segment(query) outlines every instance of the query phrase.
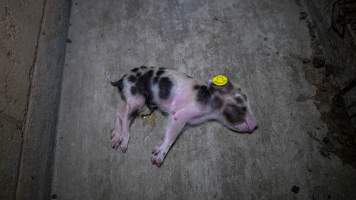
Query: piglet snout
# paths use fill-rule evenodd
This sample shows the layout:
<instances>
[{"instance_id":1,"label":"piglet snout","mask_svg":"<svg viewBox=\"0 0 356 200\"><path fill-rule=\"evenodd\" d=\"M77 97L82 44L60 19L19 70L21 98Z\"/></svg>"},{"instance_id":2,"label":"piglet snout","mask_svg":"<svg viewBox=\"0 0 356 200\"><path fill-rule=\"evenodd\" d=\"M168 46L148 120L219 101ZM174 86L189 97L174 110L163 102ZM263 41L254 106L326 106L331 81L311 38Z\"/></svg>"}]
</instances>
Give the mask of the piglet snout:
<instances>
[{"instance_id":1,"label":"piglet snout","mask_svg":"<svg viewBox=\"0 0 356 200\"><path fill-rule=\"evenodd\" d=\"M245 118L243 122L242 123L235 126L238 131L246 133L251 133L255 130L257 129L257 123L255 119L252 115L248 114Z\"/></svg>"},{"instance_id":2,"label":"piglet snout","mask_svg":"<svg viewBox=\"0 0 356 200\"><path fill-rule=\"evenodd\" d=\"M255 119L251 116L250 116L245 119L245 123L247 127L247 131L248 133L252 133L253 131L257 129L258 125L257 127L257 123Z\"/></svg>"}]
</instances>

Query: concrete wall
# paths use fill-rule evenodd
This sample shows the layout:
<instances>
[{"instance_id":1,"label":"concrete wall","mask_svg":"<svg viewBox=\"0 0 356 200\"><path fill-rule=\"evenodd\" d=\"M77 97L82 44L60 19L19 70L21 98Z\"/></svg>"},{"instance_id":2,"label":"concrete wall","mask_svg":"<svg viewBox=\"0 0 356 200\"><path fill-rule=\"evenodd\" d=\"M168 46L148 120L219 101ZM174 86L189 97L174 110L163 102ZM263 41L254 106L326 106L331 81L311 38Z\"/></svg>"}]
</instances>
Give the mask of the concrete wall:
<instances>
[{"instance_id":1,"label":"concrete wall","mask_svg":"<svg viewBox=\"0 0 356 200\"><path fill-rule=\"evenodd\" d=\"M48 0L34 1L0 1L0 8L0 81L0 190L0 199L46 199L49 190L50 166L53 146L57 107L59 99L59 92L64 56L67 21L69 17L69 2Z\"/></svg>"}]
</instances>

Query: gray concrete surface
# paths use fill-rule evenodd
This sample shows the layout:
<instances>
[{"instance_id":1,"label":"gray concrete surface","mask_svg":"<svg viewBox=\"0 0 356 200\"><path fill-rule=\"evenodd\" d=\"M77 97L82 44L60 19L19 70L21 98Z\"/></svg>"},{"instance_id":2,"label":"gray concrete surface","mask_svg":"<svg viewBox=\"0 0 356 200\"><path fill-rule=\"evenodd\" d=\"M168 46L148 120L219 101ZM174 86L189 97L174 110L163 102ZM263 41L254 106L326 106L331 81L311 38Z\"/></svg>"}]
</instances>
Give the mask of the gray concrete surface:
<instances>
[{"instance_id":1,"label":"gray concrete surface","mask_svg":"<svg viewBox=\"0 0 356 200\"><path fill-rule=\"evenodd\" d=\"M30 100L28 104L28 112L24 130L22 152L16 195L16 199L35 199L39 200L44 199L49 199L50 193L50 187L53 169L55 137L57 116L60 98L60 91L65 54L66 39L69 22L70 1L46 0L43 5L43 18L41 26L41 30L38 42L38 48L34 65L32 79Z\"/></svg>"},{"instance_id":2,"label":"gray concrete surface","mask_svg":"<svg viewBox=\"0 0 356 200\"><path fill-rule=\"evenodd\" d=\"M313 52L309 30L305 22L300 20L299 12L303 9L303 4L283 1L234 1L230 0L218 1L145 1L133 0L129 1L87 0L73 2L69 34L64 70L58 122L52 196L61 199L329 199L356 199L356 170L333 154L326 157L321 155L319 142L328 132L328 127L321 119L320 109L312 97L316 95L317 89L310 80L320 82L317 69L304 60L312 58ZM249 94L251 105L259 122L259 128L253 135L242 135L234 133L215 123L210 123L186 130L173 147L162 167L158 169L150 164L150 152L163 134L164 118L157 114L156 126L152 127L140 119L136 120L131 129L132 134L128 151L125 155L110 148L110 131L114 124L115 111L120 101L117 91L105 81L104 72L109 71L118 78L124 71L143 64L176 68L202 80L208 80L214 73L226 73ZM299 191L291 192L294 185Z\"/></svg>"},{"instance_id":3,"label":"gray concrete surface","mask_svg":"<svg viewBox=\"0 0 356 200\"><path fill-rule=\"evenodd\" d=\"M61 77L63 65L69 14L69 2L48 0L41 1L23 0L7 1L0 1L0 110L0 199L48 199L49 195L53 158L54 137L58 108Z\"/></svg>"},{"instance_id":4,"label":"gray concrete surface","mask_svg":"<svg viewBox=\"0 0 356 200\"><path fill-rule=\"evenodd\" d=\"M14 197L15 193L16 180L18 175L19 158L21 150L21 141L23 124L26 117L27 105L31 78L30 76L37 44L37 37L40 27L40 22L42 14L42 3L39 1L19 1L0 1L0 94L0 199L9 199Z\"/></svg>"}]
</instances>

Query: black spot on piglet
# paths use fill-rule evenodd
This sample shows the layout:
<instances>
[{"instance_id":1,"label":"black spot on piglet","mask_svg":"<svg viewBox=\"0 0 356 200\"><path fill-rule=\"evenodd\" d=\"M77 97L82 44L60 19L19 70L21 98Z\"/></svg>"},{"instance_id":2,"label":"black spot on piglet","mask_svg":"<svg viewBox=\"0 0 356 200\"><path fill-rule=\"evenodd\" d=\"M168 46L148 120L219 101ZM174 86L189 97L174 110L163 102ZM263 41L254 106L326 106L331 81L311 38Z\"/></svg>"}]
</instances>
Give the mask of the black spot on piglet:
<instances>
[{"instance_id":1,"label":"black spot on piglet","mask_svg":"<svg viewBox=\"0 0 356 200\"><path fill-rule=\"evenodd\" d=\"M198 85L194 85L193 88L195 90L197 90L201 87Z\"/></svg>"},{"instance_id":2,"label":"black spot on piglet","mask_svg":"<svg viewBox=\"0 0 356 200\"><path fill-rule=\"evenodd\" d=\"M134 75L130 75L128 78L129 81L131 82L135 82L136 81L136 77Z\"/></svg>"},{"instance_id":3,"label":"black spot on piglet","mask_svg":"<svg viewBox=\"0 0 356 200\"><path fill-rule=\"evenodd\" d=\"M203 85L201 86L193 86L195 87L193 88L198 90L197 95L197 101L203 104L207 104L209 102L211 95L210 91L209 91L207 86Z\"/></svg>"},{"instance_id":4,"label":"black spot on piglet","mask_svg":"<svg viewBox=\"0 0 356 200\"><path fill-rule=\"evenodd\" d=\"M137 93L137 88L134 86L132 86L131 89L131 94L134 95Z\"/></svg>"},{"instance_id":5,"label":"black spot on piglet","mask_svg":"<svg viewBox=\"0 0 356 200\"><path fill-rule=\"evenodd\" d=\"M130 71L135 72L139 70L140 69L136 68L134 68Z\"/></svg>"},{"instance_id":6,"label":"black spot on piglet","mask_svg":"<svg viewBox=\"0 0 356 200\"><path fill-rule=\"evenodd\" d=\"M160 77L156 76L153 78L153 84L156 84L158 82L159 78Z\"/></svg>"},{"instance_id":7,"label":"black spot on piglet","mask_svg":"<svg viewBox=\"0 0 356 200\"><path fill-rule=\"evenodd\" d=\"M240 97L235 97L235 99L236 103L241 104L244 102L242 98Z\"/></svg>"},{"instance_id":8,"label":"black spot on piglet","mask_svg":"<svg viewBox=\"0 0 356 200\"><path fill-rule=\"evenodd\" d=\"M148 108L150 109L154 109L155 105L154 105L152 93L151 88L151 79L153 74L153 70L150 70L146 72L141 76L139 77L136 83L137 91L137 92L145 97L145 101Z\"/></svg>"},{"instance_id":9,"label":"black spot on piglet","mask_svg":"<svg viewBox=\"0 0 356 200\"><path fill-rule=\"evenodd\" d=\"M226 106L225 107L223 113L224 117L231 123L235 123L242 122L244 118L244 116L246 112L246 107L242 107L231 104L230 104Z\"/></svg>"},{"instance_id":10,"label":"black spot on piglet","mask_svg":"<svg viewBox=\"0 0 356 200\"><path fill-rule=\"evenodd\" d=\"M162 77L159 81L159 97L162 99L166 99L170 96L170 92L172 88L173 84L171 80L167 77Z\"/></svg>"},{"instance_id":11,"label":"black spot on piglet","mask_svg":"<svg viewBox=\"0 0 356 200\"><path fill-rule=\"evenodd\" d=\"M158 76L158 77L162 75L165 71L163 70L159 70L156 72L156 76Z\"/></svg>"},{"instance_id":12,"label":"black spot on piglet","mask_svg":"<svg viewBox=\"0 0 356 200\"><path fill-rule=\"evenodd\" d=\"M162 69L161 69L156 72L156 76L154 77L153 82L155 85L157 83L160 77L165 71Z\"/></svg>"},{"instance_id":13,"label":"black spot on piglet","mask_svg":"<svg viewBox=\"0 0 356 200\"><path fill-rule=\"evenodd\" d=\"M223 104L223 100L219 97L218 96L214 96L211 102L211 106L213 109L217 109L221 108Z\"/></svg>"}]
</instances>

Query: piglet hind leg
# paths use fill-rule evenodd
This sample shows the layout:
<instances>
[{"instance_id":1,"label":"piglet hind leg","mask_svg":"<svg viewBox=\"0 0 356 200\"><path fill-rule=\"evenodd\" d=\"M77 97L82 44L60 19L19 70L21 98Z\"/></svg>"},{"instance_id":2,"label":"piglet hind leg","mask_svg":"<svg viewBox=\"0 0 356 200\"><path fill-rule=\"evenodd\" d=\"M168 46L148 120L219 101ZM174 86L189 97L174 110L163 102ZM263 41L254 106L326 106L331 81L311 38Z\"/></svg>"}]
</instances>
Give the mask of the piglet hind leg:
<instances>
[{"instance_id":1,"label":"piglet hind leg","mask_svg":"<svg viewBox=\"0 0 356 200\"><path fill-rule=\"evenodd\" d=\"M168 120L168 124L165 133L163 141L153 149L151 160L152 164L157 166L157 168L161 166L169 150L179 135L186 124L188 120L189 120L197 114L197 111L193 108L188 107L178 111L173 114L169 115Z\"/></svg>"},{"instance_id":2,"label":"piglet hind leg","mask_svg":"<svg viewBox=\"0 0 356 200\"><path fill-rule=\"evenodd\" d=\"M129 141L130 132L129 134L129 129L130 123L132 119L133 113L140 109L144 106L144 99L139 98L141 99L137 99L130 101L128 101L124 106L120 107L116 115L116 119L115 126L114 130L112 131L111 144L113 149L118 150L120 147L120 149L124 154L127 150Z\"/></svg>"}]
</instances>

